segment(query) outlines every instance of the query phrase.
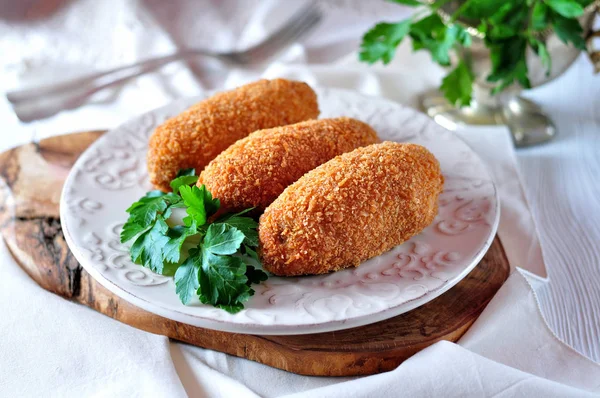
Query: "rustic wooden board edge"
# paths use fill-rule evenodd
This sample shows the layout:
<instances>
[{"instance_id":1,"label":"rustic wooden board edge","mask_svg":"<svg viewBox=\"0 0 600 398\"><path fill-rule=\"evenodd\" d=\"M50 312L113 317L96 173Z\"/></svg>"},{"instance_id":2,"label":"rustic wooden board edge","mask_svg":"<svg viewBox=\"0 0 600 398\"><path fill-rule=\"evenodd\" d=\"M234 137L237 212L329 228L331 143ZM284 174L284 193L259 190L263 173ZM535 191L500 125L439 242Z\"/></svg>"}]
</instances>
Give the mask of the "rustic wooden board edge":
<instances>
[{"instance_id":1,"label":"rustic wooden board edge","mask_svg":"<svg viewBox=\"0 0 600 398\"><path fill-rule=\"evenodd\" d=\"M55 137L33 144L25 145L0 154L0 175L4 183L1 187L0 226L2 234L12 255L29 276L43 288L64 298L84 305L133 327L195 345L235 355L299 374L316 376L349 376L366 375L391 370L418 351L440 340L457 341L473 323L509 275L508 261L497 237L479 266L457 285L435 300L413 311L379 323L342 331L310 335L288 336L260 336L228 333L199 328L173 321L142 310L114 295L93 279L77 262L70 252L62 234L58 212L60 189L68 170L79 154L103 132L89 132ZM436 308L444 310L436 314Z\"/></svg>"}]
</instances>

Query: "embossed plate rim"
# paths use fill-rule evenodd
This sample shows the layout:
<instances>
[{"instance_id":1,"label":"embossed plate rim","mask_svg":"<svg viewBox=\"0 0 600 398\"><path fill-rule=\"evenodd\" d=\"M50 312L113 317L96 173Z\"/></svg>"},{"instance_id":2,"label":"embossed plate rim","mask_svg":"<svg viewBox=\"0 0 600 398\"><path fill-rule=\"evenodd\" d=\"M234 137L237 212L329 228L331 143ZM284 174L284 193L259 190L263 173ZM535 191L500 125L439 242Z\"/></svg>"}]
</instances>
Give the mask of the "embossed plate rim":
<instances>
[{"instance_id":1,"label":"embossed plate rim","mask_svg":"<svg viewBox=\"0 0 600 398\"><path fill-rule=\"evenodd\" d=\"M167 318L201 327L231 332L239 332L249 334L301 334L325 332L360 326L380 321L414 309L432 300L447 291L466 276L478 263L488 250L493 240L499 221L500 211L498 193L491 175L477 154L473 152L467 144L455 135L444 129L444 134L450 134L452 138L467 148L476 163L482 167L481 173L488 177L493 189L493 205L494 219L491 223L488 235L476 254L472 257L472 261L457 274L437 288L428 290L421 296L387 308L345 319L331 319L319 322L306 322L298 324L272 324L256 322L233 322L226 320L186 313L163 306L160 302L152 301L140 296L107 278L82 251L82 247L74 240L67 219L71 216L65 199L66 193L76 176L75 171L69 174L62 193L60 206L61 220L66 241L77 259L92 276L112 292L139 307ZM346 96L355 100L370 101L385 104L391 109L410 113L415 120L425 120L424 128L430 126L441 133L442 129L424 115L414 110L381 98L364 96L350 90L328 89L318 89L320 100L323 95L328 99L333 92L333 97ZM198 100L198 98L189 98L172 103L139 116L107 133L93 144L77 161L72 170L79 170L86 155L99 146L113 134L129 125L137 126L148 115L180 111L185 106ZM164 284L145 288L146 289L165 289ZM417 242L413 253L416 253ZM331 298L337 297L334 293Z\"/></svg>"}]
</instances>

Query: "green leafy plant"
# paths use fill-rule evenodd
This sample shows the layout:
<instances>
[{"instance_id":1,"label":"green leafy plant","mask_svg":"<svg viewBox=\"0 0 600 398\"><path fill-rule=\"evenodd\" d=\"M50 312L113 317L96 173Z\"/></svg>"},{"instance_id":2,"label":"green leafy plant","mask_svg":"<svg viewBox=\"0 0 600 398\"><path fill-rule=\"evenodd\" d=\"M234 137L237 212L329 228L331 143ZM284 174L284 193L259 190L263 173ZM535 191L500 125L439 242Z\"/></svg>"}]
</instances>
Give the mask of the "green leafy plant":
<instances>
[{"instance_id":1,"label":"green leafy plant","mask_svg":"<svg viewBox=\"0 0 600 398\"><path fill-rule=\"evenodd\" d=\"M193 169L182 170L170 185L174 192L151 191L128 208L129 217L122 230L120 237L122 243L133 240L130 252L132 261L160 274L174 277L176 292L183 304L189 304L195 296L202 302L235 313L243 309L243 305L254 293L251 285L267 280L267 274L250 264L261 264L255 249L258 245L257 222L246 214L250 209L234 214L225 214L213 220L220 206L219 200L214 198L204 185L199 187L195 185L198 179ZM176 208L185 208L186 215L183 219L183 225L170 225L172 212Z\"/></svg>"},{"instance_id":2,"label":"green leafy plant","mask_svg":"<svg viewBox=\"0 0 600 398\"><path fill-rule=\"evenodd\" d=\"M472 40L462 21L475 21L476 30L483 35L485 46L489 49L492 68L486 79L493 84L492 94L496 94L516 82L525 88L531 88L526 61L526 49L531 47L549 74L551 61L542 32L554 31L563 42L582 50L586 49L582 29L577 19L594 0L511 0L504 2L493 0L465 0L445 19L439 11L450 4L450 0L389 0L393 2L414 7L421 6L421 10L412 17L396 23L383 22L376 25L364 35L359 56L360 60L372 64L378 61L388 64L393 58L397 47L407 36L412 40L413 51L425 50L430 53L433 61L444 67L451 66L451 52L455 51L458 59L453 68L442 81L441 90L450 102L459 106L469 105L472 97L472 88L475 77L469 57L464 49L471 46Z\"/></svg>"}]
</instances>

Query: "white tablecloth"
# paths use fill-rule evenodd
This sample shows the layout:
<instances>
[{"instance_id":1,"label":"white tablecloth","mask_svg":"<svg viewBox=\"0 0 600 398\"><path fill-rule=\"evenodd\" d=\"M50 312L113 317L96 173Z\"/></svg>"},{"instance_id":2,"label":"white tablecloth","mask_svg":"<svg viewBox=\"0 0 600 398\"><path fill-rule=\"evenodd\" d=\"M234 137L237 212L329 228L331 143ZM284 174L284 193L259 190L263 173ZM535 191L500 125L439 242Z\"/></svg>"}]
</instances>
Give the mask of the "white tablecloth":
<instances>
[{"instance_id":1,"label":"white tablecloth","mask_svg":"<svg viewBox=\"0 0 600 398\"><path fill-rule=\"evenodd\" d=\"M459 133L488 161L502 193L502 224L499 232L511 263L543 276L545 262L550 282L516 271L460 344L440 343L418 354L390 373L355 380L301 377L222 354L177 343L127 327L87 309L67 302L41 290L14 264L3 248L0 259L0 324L5 336L0 341L0 368L0 392L4 395L139 395L274 396L305 392L315 396L424 395L492 395L496 394L561 396L600 393L600 367L562 343L561 339L592 360L600 361L600 243L598 185L600 134L600 80L592 76L591 65L583 56L564 76L529 93L552 115L559 129L559 137L548 145L516 152L524 189L520 185L507 131L502 128L468 128ZM144 1L111 2L77 1L28 1L17 4L2 0L0 6L9 12L0 15L0 86L5 87L32 84L117 65L154 54L165 53L185 43L213 49L242 48L260 40L295 9L286 1L213 2L180 0L176 2ZM207 71L198 63L177 63L98 96L84 107L24 126L16 120L4 98L0 104L3 132L0 136L0 149L61 132L112 127L137 114L186 95L193 95L206 88L231 87L259 77L283 76L336 87L352 88L367 94L381 95L415 107L419 93L438 84L442 72L431 64L427 54L412 55L406 43L399 49L396 61L388 67L368 67L357 62L355 52L361 33L376 21L402 18L410 11L394 4L342 0L321 2L325 17L322 25L303 42L293 46L269 66L250 70ZM61 5L47 17L20 10L33 3ZM536 294L549 329L540 314Z\"/></svg>"}]
</instances>

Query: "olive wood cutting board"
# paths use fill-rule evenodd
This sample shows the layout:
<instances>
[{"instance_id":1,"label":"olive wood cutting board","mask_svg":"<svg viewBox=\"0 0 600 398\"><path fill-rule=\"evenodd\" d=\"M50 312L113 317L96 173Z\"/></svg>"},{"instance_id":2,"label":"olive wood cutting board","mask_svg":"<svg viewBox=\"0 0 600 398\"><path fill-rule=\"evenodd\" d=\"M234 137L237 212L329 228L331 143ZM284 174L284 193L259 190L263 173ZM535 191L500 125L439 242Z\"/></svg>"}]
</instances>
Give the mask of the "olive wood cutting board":
<instances>
[{"instance_id":1,"label":"olive wood cutting board","mask_svg":"<svg viewBox=\"0 0 600 398\"><path fill-rule=\"evenodd\" d=\"M480 263L469 275L450 290L434 300L412 311L378 323L346 330L308 335L276 336L245 335L204 329L176 322L143 310L116 296L93 279L78 263L69 250L62 233L59 215L59 203L62 186L70 168L78 156L104 132L98 131L62 135L14 148L0 155L0 231L14 257L20 265L41 287L66 299L79 303L133 327L198 346L245 358L302 375L331 376L345 376L366 375L392 370L410 356L440 340L457 341L474 322L509 275L509 266L500 241L496 238L488 252Z\"/></svg>"}]
</instances>

